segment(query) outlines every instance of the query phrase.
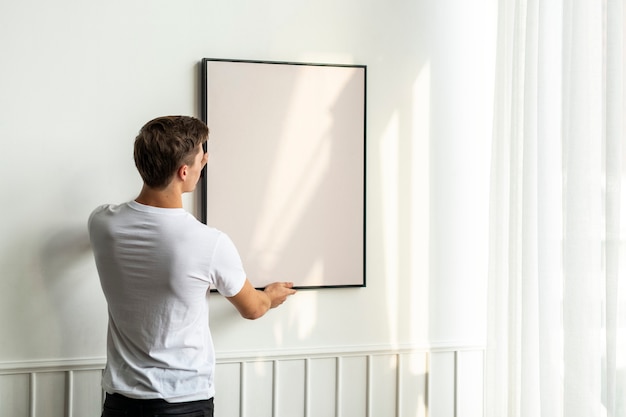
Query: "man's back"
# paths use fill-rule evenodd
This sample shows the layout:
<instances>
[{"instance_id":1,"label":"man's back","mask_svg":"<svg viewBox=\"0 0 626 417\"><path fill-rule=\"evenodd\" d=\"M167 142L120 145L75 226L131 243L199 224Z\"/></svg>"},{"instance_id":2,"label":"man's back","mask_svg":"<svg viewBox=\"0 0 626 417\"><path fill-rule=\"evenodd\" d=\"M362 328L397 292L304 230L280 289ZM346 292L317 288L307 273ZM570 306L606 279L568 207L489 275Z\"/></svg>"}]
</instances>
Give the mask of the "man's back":
<instances>
[{"instance_id":1,"label":"man's back","mask_svg":"<svg viewBox=\"0 0 626 417\"><path fill-rule=\"evenodd\" d=\"M134 398L163 398L176 401L189 401L211 398L214 394L212 375L215 361L208 320L207 292L212 284L224 295L232 296L238 293L246 278L241 262L232 242L226 235L199 222L184 209L147 206L133 201L117 206L101 206L92 213L89 222L90 236L102 286L109 308L108 362L103 381L104 389Z\"/></svg>"}]
</instances>

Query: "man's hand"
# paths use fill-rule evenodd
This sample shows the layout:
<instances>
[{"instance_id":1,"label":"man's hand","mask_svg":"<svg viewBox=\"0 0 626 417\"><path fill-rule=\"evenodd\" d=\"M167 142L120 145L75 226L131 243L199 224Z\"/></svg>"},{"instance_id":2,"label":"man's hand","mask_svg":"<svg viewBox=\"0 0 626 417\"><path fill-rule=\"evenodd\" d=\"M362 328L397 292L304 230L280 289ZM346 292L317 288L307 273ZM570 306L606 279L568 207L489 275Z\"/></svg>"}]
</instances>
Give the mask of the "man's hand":
<instances>
[{"instance_id":1,"label":"man's hand","mask_svg":"<svg viewBox=\"0 0 626 417\"><path fill-rule=\"evenodd\" d=\"M274 308L282 304L287 298L287 297L296 293L296 290L293 289L293 282L275 282L265 287L264 291L270 299L270 308Z\"/></svg>"},{"instance_id":2,"label":"man's hand","mask_svg":"<svg viewBox=\"0 0 626 417\"><path fill-rule=\"evenodd\" d=\"M282 304L288 296L296 293L291 282L278 282L270 284L262 291L254 288L247 279L243 287L238 294L232 297L227 298L237 309L240 313L242 317L252 320L262 317L269 309L274 308Z\"/></svg>"}]
</instances>

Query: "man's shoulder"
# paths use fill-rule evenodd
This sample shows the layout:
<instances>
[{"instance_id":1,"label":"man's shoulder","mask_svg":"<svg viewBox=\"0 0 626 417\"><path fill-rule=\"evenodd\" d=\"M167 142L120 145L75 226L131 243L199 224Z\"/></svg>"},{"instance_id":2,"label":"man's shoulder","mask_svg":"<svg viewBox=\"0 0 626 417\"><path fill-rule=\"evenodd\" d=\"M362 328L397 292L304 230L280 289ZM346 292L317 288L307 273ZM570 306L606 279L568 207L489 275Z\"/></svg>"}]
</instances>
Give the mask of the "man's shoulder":
<instances>
[{"instance_id":1,"label":"man's shoulder","mask_svg":"<svg viewBox=\"0 0 626 417\"><path fill-rule=\"evenodd\" d=\"M114 213L119 212L126 203L120 204L114 204L109 203L105 204L102 204L93 209L90 215L90 219L96 216L109 213Z\"/></svg>"},{"instance_id":2,"label":"man's shoulder","mask_svg":"<svg viewBox=\"0 0 626 417\"><path fill-rule=\"evenodd\" d=\"M102 204L93 209L88 218L87 224L90 229L97 223L100 224L107 223L111 220L108 220L112 218L119 214L123 210L127 203L117 204L107 204Z\"/></svg>"}]
</instances>

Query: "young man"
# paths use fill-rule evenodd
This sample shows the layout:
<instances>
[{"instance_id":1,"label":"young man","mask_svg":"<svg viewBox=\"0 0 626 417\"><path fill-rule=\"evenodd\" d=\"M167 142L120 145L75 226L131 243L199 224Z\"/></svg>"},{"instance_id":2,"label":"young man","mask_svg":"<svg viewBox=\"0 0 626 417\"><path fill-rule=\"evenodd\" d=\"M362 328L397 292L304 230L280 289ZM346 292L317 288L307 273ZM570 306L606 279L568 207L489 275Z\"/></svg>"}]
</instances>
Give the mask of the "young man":
<instances>
[{"instance_id":1,"label":"young man","mask_svg":"<svg viewBox=\"0 0 626 417\"><path fill-rule=\"evenodd\" d=\"M270 309L279 306L294 292L292 283L280 282L269 285L262 291L254 289L247 279L237 250L227 235L198 221L182 208L182 194L194 190L209 156L202 149L208 138L208 127L198 119L184 116L168 116L155 119L143 126L135 140L134 149L135 164L144 182L143 188L136 199L120 205L104 205L94 210L88 221L89 234L102 287L108 306L109 320L107 346L107 363L102 382L106 395L102 416L149 416L175 413L179 416L213 416L215 356L208 321L207 291L213 286L232 303L244 318L253 319L261 317Z\"/></svg>"}]
</instances>

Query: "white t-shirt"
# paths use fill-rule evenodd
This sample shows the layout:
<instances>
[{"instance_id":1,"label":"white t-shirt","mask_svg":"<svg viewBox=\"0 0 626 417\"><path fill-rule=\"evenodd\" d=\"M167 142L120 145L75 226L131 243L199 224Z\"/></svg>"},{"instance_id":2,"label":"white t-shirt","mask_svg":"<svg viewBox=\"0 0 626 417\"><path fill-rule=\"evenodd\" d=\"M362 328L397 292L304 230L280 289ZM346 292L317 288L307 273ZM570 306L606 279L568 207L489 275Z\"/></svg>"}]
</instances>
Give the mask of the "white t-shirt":
<instances>
[{"instance_id":1,"label":"white t-shirt","mask_svg":"<svg viewBox=\"0 0 626 417\"><path fill-rule=\"evenodd\" d=\"M240 257L233 243L227 235L200 222L184 209L167 209L144 205L132 201L119 205L103 205L94 210L88 221L89 234L102 287L108 304L109 318L107 349L107 363L102 382L105 391L133 398L161 398L171 402L193 401L212 398L215 393L213 381L215 365L214 349L208 324L208 290L213 287L226 297L235 296L242 288L246 278Z\"/></svg>"}]
</instances>

